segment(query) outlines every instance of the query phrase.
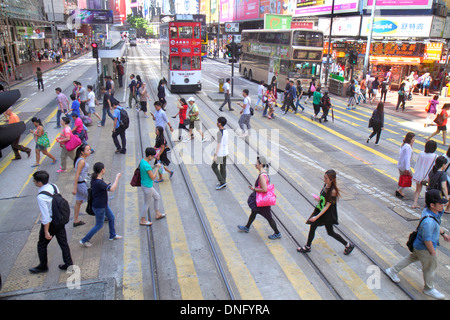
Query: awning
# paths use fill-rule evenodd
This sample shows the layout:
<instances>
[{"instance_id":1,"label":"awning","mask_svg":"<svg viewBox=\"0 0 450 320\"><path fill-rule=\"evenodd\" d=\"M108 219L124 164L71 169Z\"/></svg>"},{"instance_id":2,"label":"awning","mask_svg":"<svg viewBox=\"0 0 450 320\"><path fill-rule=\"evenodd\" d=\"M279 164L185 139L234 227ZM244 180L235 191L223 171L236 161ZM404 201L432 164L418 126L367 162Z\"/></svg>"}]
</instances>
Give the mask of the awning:
<instances>
[{"instance_id":1,"label":"awning","mask_svg":"<svg viewBox=\"0 0 450 320\"><path fill-rule=\"evenodd\" d=\"M370 63L376 64L397 65L418 65L422 62L420 57L402 57L380 56L370 56L369 61L370 59Z\"/></svg>"}]
</instances>

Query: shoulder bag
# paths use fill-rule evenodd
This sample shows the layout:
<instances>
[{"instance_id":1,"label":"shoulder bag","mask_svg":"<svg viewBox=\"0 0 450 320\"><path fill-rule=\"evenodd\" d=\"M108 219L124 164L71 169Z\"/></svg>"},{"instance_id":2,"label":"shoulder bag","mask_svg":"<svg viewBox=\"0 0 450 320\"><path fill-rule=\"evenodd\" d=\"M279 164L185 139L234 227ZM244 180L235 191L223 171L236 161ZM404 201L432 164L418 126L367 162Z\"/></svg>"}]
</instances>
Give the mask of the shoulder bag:
<instances>
[{"instance_id":1,"label":"shoulder bag","mask_svg":"<svg viewBox=\"0 0 450 320\"><path fill-rule=\"evenodd\" d=\"M256 192L256 201L257 207L263 207L272 206L276 205L276 196L274 190L274 185L269 183L270 182L269 178L265 175L267 183L267 192L263 193L264 192Z\"/></svg>"},{"instance_id":2,"label":"shoulder bag","mask_svg":"<svg viewBox=\"0 0 450 320\"><path fill-rule=\"evenodd\" d=\"M406 243L407 246L410 252L414 252L414 248L413 244L417 236L420 225L424 219L430 217L432 218L439 224L438 220L435 218L431 216L424 216L420 221L415 231L411 232Z\"/></svg>"}]
</instances>

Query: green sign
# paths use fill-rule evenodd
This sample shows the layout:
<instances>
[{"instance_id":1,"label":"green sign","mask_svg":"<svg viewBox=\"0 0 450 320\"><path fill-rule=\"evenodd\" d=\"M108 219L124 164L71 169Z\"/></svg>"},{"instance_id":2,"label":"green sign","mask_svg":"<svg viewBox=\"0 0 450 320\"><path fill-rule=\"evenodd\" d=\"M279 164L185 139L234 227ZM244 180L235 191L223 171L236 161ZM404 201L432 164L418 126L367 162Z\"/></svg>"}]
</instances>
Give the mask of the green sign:
<instances>
[{"instance_id":1,"label":"green sign","mask_svg":"<svg viewBox=\"0 0 450 320\"><path fill-rule=\"evenodd\" d=\"M264 28L267 29L291 29L291 26L292 16L290 15L270 14L265 14L264 17Z\"/></svg>"}]
</instances>

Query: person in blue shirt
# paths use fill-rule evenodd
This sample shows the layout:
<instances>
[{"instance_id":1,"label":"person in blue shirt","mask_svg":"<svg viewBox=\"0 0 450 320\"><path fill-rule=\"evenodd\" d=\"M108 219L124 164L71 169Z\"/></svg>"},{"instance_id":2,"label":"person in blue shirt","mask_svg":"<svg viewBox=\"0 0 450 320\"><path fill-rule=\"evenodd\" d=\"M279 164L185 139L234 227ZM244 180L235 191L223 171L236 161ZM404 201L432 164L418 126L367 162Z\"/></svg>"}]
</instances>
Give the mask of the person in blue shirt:
<instances>
[{"instance_id":1,"label":"person in blue shirt","mask_svg":"<svg viewBox=\"0 0 450 320\"><path fill-rule=\"evenodd\" d=\"M403 269L412 263L420 261L422 266L424 280L425 284L423 293L437 299L444 299L445 295L439 292L434 286L434 280L437 267L436 249L439 244L439 235L443 236L444 240L450 242L450 235L448 235L440 227L442 215L444 211L444 205L449 202L443 195L441 191L436 189L431 189L426 192L425 198L426 206L422 213L422 221L419 226L417 232L417 236L413 243L414 250L407 256L391 268L386 269L387 275L395 282L399 282L398 273Z\"/></svg>"},{"instance_id":2,"label":"person in blue shirt","mask_svg":"<svg viewBox=\"0 0 450 320\"><path fill-rule=\"evenodd\" d=\"M112 136L116 149L116 153L126 154L126 137L125 133L126 129L123 129L120 125L120 110L124 108L120 106L120 102L114 99L112 103L114 122L114 127L113 131ZM120 136L122 144L122 145L118 142L117 136Z\"/></svg>"},{"instance_id":3,"label":"person in blue shirt","mask_svg":"<svg viewBox=\"0 0 450 320\"><path fill-rule=\"evenodd\" d=\"M70 112L77 114L78 117L81 117L80 112L80 103L78 99L77 99L75 94L72 93L70 96L71 100L72 100L72 104L70 110L69 109L68 113L72 113Z\"/></svg>"}]
</instances>

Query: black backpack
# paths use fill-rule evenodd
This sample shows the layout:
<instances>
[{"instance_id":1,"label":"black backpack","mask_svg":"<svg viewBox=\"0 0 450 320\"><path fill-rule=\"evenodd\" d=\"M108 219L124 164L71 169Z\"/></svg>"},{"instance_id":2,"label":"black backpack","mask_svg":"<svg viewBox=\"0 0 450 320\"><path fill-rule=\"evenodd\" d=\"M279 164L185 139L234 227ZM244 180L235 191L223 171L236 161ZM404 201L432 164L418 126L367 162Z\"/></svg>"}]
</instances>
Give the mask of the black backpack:
<instances>
[{"instance_id":1,"label":"black backpack","mask_svg":"<svg viewBox=\"0 0 450 320\"><path fill-rule=\"evenodd\" d=\"M346 91L346 96L348 97L352 96L352 85L349 85Z\"/></svg>"},{"instance_id":2,"label":"black backpack","mask_svg":"<svg viewBox=\"0 0 450 320\"><path fill-rule=\"evenodd\" d=\"M427 188L427 190L434 189L438 189L436 190L442 191L441 178L444 173L445 172L440 172L439 174L437 173L433 175L433 178L431 178L429 184Z\"/></svg>"},{"instance_id":3,"label":"black backpack","mask_svg":"<svg viewBox=\"0 0 450 320\"><path fill-rule=\"evenodd\" d=\"M120 122L119 124L120 128L125 129L127 129L129 126L129 117L127 112L124 108L120 108Z\"/></svg>"},{"instance_id":4,"label":"black backpack","mask_svg":"<svg viewBox=\"0 0 450 320\"><path fill-rule=\"evenodd\" d=\"M38 194L44 194L48 196L52 197L52 221L51 223L53 226L58 228L63 227L69 222L70 216L70 207L68 201L62 197L62 195L58 193L57 188L52 184L53 189L55 194L48 193L50 192L43 191Z\"/></svg>"}]
</instances>

